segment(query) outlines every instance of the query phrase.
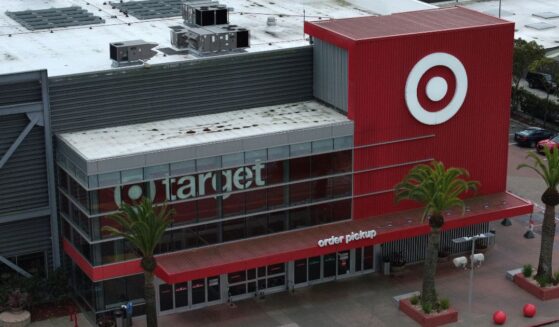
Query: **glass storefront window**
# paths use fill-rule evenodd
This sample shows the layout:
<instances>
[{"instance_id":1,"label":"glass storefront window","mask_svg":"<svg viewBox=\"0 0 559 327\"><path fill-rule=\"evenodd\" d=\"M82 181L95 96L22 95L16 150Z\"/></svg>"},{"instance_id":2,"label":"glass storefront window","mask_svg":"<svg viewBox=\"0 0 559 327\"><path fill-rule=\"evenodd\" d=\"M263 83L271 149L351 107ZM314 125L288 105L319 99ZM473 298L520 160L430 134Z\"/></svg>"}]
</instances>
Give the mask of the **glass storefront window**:
<instances>
[{"instance_id":1,"label":"glass storefront window","mask_svg":"<svg viewBox=\"0 0 559 327\"><path fill-rule=\"evenodd\" d=\"M286 212L276 212L274 213L270 213L268 216L268 232L271 233L275 233L280 232L286 230Z\"/></svg>"},{"instance_id":2,"label":"glass storefront window","mask_svg":"<svg viewBox=\"0 0 559 327\"><path fill-rule=\"evenodd\" d=\"M100 187L107 186L112 186L121 184L120 176L120 172L114 172L112 173L107 173L98 175L98 179L99 185Z\"/></svg>"},{"instance_id":3,"label":"glass storefront window","mask_svg":"<svg viewBox=\"0 0 559 327\"><path fill-rule=\"evenodd\" d=\"M173 296L172 285L166 284L163 284L159 285L159 297L160 311L166 311L172 309L173 309Z\"/></svg>"},{"instance_id":4,"label":"glass storefront window","mask_svg":"<svg viewBox=\"0 0 559 327\"><path fill-rule=\"evenodd\" d=\"M196 165L194 160L187 160L189 161L184 161L175 163L171 163L170 168L170 172L171 176L176 176L185 175L196 172Z\"/></svg>"},{"instance_id":5,"label":"glass storefront window","mask_svg":"<svg viewBox=\"0 0 559 327\"><path fill-rule=\"evenodd\" d=\"M252 237L266 234L267 232L267 215L261 215L257 216L247 217L246 219L247 237Z\"/></svg>"},{"instance_id":6,"label":"glass storefront window","mask_svg":"<svg viewBox=\"0 0 559 327\"><path fill-rule=\"evenodd\" d=\"M192 303L193 305L206 302L205 293L206 293L205 286L205 280L203 279L194 279L196 280L192 280Z\"/></svg>"},{"instance_id":7,"label":"glass storefront window","mask_svg":"<svg viewBox=\"0 0 559 327\"><path fill-rule=\"evenodd\" d=\"M270 148L268 150L268 160L272 161L273 160L288 159L290 150L288 145L283 145L285 146L281 146Z\"/></svg>"},{"instance_id":8,"label":"glass storefront window","mask_svg":"<svg viewBox=\"0 0 559 327\"><path fill-rule=\"evenodd\" d=\"M225 217L236 216L245 214L245 193L236 193L234 194L227 194L222 197L222 216Z\"/></svg>"},{"instance_id":9,"label":"glass storefront window","mask_svg":"<svg viewBox=\"0 0 559 327\"><path fill-rule=\"evenodd\" d=\"M290 155L291 157L302 156L311 154L311 150L312 150L310 141L306 143L294 144L290 144Z\"/></svg>"},{"instance_id":10,"label":"glass storefront window","mask_svg":"<svg viewBox=\"0 0 559 327\"><path fill-rule=\"evenodd\" d=\"M259 150L249 151L245 152L245 164L253 164L259 161L263 162L267 161L267 151L266 149L263 149Z\"/></svg>"},{"instance_id":11,"label":"glass storefront window","mask_svg":"<svg viewBox=\"0 0 559 327\"><path fill-rule=\"evenodd\" d=\"M121 191L115 187L111 187L97 190L91 192L97 192L97 199L98 203L95 211L97 211L101 213L105 212L109 212L118 210L120 203L115 203L118 199L115 196L115 190ZM94 207L95 210L95 204Z\"/></svg>"},{"instance_id":12,"label":"glass storefront window","mask_svg":"<svg viewBox=\"0 0 559 327\"><path fill-rule=\"evenodd\" d=\"M214 157L204 158L196 160L196 170L199 171L206 171L220 168L221 166L221 158L220 156L216 156Z\"/></svg>"},{"instance_id":13,"label":"glass storefront window","mask_svg":"<svg viewBox=\"0 0 559 327\"><path fill-rule=\"evenodd\" d=\"M222 222L223 228L223 232L222 241L224 242L236 240L241 239L246 237L245 218L237 219L226 221Z\"/></svg>"},{"instance_id":14,"label":"glass storefront window","mask_svg":"<svg viewBox=\"0 0 559 327\"><path fill-rule=\"evenodd\" d=\"M168 206L175 212L171 217L174 225L185 224L192 223L196 221L196 201L187 201L189 202L176 203Z\"/></svg>"},{"instance_id":15,"label":"glass storefront window","mask_svg":"<svg viewBox=\"0 0 559 327\"><path fill-rule=\"evenodd\" d=\"M121 183L140 182L144 180L143 172L143 168L139 168L135 169L125 170L121 172Z\"/></svg>"},{"instance_id":16,"label":"glass storefront window","mask_svg":"<svg viewBox=\"0 0 559 327\"><path fill-rule=\"evenodd\" d=\"M231 167L238 167L243 165L244 163L244 154L245 153L241 152L239 153L224 155L222 157L222 167L226 168Z\"/></svg>"},{"instance_id":17,"label":"glass storefront window","mask_svg":"<svg viewBox=\"0 0 559 327\"><path fill-rule=\"evenodd\" d=\"M247 213L262 211L266 209L266 193L261 190L257 191L244 192L245 198L245 209Z\"/></svg>"},{"instance_id":18,"label":"glass storefront window","mask_svg":"<svg viewBox=\"0 0 559 327\"><path fill-rule=\"evenodd\" d=\"M174 288L175 290L175 307L178 308L183 307L188 305L188 284L186 281L185 283L181 283L175 284Z\"/></svg>"},{"instance_id":19,"label":"glass storefront window","mask_svg":"<svg viewBox=\"0 0 559 327\"><path fill-rule=\"evenodd\" d=\"M290 230L295 229L306 227L311 225L311 222L309 212L309 208L307 207L303 207L305 208L294 209L289 211L289 228Z\"/></svg>"},{"instance_id":20,"label":"glass storefront window","mask_svg":"<svg viewBox=\"0 0 559 327\"><path fill-rule=\"evenodd\" d=\"M58 172L58 186L62 189L68 192L69 188L68 184L68 180L69 176L68 175L63 169L59 168L57 172Z\"/></svg>"},{"instance_id":21,"label":"glass storefront window","mask_svg":"<svg viewBox=\"0 0 559 327\"><path fill-rule=\"evenodd\" d=\"M334 277L336 274L336 264L337 262L336 253L332 253L323 256L324 260L323 265L324 263L324 268L323 270L324 274L323 278Z\"/></svg>"},{"instance_id":22,"label":"glass storefront window","mask_svg":"<svg viewBox=\"0 0 559 327\"><path fill-rule=\"evenodd\" d=\"M333 147L333 140L331 139L328 139L324 140L316 141L312 142L312 153L318 153L323 152L332 151Z\"/></svg>"},{"instance_id":23,"label":"glass storefront window","mask_svg":"<svg viewBox=\"0 0 559 327\"><path fill-rule=\"evenodd\" d=\"M144 168L144 178L147 179L151 179L162 178L169 175L169 165L167 164L163 164L165 165L152 166Z\"/></svg>"},{"instance_id":24,"label":"glass storefront window","mask_svg":"<svg viewBox=\"0 0 559 327\"><path fill-rule=\"evenodd\" d=\"M336 138L334 140L334 149L344 149L351 148L353 144L353 136L348 136L344 137Z\"/></svg>"},{"instance_id":25,"label":"glass storefront window","mask_svg":"<svg viewBox=\"0 0 559 327\"><path fill-rule=\"evenodd\" d=\"M300 182L298 183L289 185L289 201L290 205L295 205L300 204L307 203L311 201L311 188L312 182Z\"/></svg>"},{"instance_id":26,"label":"glass storefront window","mask_svg":"<svg viewBox=\"0 0 559 327\"><path fill-rule=\"evenodd\" d=\"M298 158L289 160L289 181L295 181L303 179L307 179L311 177L311 168L310 161L311 163L310 157L302 157Z\"/></svg>"},{"instance_id":27,"label":"glass storefront window","mask_svg":"<svg viewBox=\"0 0 559 327\"><path fill-rule=\"evenodd\" d=\"M218 202L216 198L208 198L204 199L201 199L197 201L198 216L199 221L211 220L217 218L218 214Z\"/></svg>"},{"instance_id":28,"label":"glass storefront window","mask_svg":"<svg viewBox=\"0 0 559 327\"><path fill-rule=\"evenodd\" d=\"M221 296L220 289L220 277L218 276L214 276L212 277L208 277L207 280L208 298L208 302L219 300Z\"/></svg>"}]
</instances>

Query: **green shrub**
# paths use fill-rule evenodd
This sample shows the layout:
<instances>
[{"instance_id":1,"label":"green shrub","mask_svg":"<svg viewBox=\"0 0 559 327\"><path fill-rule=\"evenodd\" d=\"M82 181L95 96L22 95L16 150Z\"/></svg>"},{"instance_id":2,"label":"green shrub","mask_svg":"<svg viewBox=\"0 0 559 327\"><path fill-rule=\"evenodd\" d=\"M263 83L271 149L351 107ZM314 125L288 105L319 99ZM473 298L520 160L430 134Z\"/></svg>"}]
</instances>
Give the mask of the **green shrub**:
<instances>
[{"instance_id":1,"label":"green shrub","mask_svg":"<svg viewBox=\"0 0 559 327\"><path fill-rule=\"evenodd\" d=\"M551 282L548 277L544 276L537 276L534 278L540 287L544 287L548 286Z\"/></svg>"},{"instance_id":2,"label":"green shrub","mask_svg":"<svg viewBox=\"0 0 559 327\"><path fill-rule=\"evenodd\" d=\"M533 268L531 264L525 264L522 269L522 274L527 278L531 277L533 273Z\"/></svg>"},{"instance_id":3,"label":"green shrub","mask_svg":"<svg viewBox=\"0 0 559 327\"><path fill-rule=\"evenodd\" d=\"M429 303L423 303L422 306L422 310L425 312L423 313L430 314L432 311L432 305Z\"/></svg>"},{"instance_id":4,"label":"green shrub","mask_svg":"<svg viewBox=\"0 0 559 327\"><path fill-rule=\"evenodd\" d=\"M449 299L445 298L444 298L440 300L439 305L440 303L440 308L441 310L445 310L449 309L450 305Z\"/></svg>"},{"instance_id":5,"label":"green shrub","mask_svg":"<svg viewBox=\"0 0 559 327\"><path fill-rule=\"evenodd\" d=\"M558 285L559 283L559 272L555 272L553 276L553 281L552 281L554 286Z\"/></svg>"},{"instance_id":6,"label":"green shrub","mask_svg":"<svg viewBox=\"0 0 559 327\"><path fill-rule=\"evenodd\" d=\"M419 296L417 295L415 295L410 298L410 303L413 305L417 305L419 302Z\"/></svg>"}]
</instances>

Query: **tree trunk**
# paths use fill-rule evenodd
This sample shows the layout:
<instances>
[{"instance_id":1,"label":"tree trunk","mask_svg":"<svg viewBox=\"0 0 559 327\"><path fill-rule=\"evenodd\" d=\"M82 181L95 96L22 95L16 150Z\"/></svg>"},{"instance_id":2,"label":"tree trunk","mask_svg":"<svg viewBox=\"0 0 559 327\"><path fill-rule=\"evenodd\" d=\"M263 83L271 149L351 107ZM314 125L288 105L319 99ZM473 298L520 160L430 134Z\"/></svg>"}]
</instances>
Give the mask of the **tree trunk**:
<instances>
[{"instance_id":1,"label":"tree trunk","mask_svg":"<svg viewBox=\"0 0 559 327\"><path fill-rule=\"evenodd\" d=\"M540 252L538 267L537 276L544 276L551 280L552 274L552 262L553 248L555 233L556 226L555 219L555 207L551 205L546 204L546 205L542 227L542 232Z\"/></svg>"},{"instance_id":2,"label":"tree trunk","mask_svg":"<svg viewBox=\"0 0 559 327\"><path fill-rule=\"evenodd\" d=\"M144 296L146 304L146 319L147 327L158 327L157 318L155 295L155 291L153 281L154 278L153 271L144 270L144 276L145 280L144 287Z\"/></svg>"},{"instance_id":3,"label":"tree trunk","mask_svg":"<svg viewBox=\"0 0 559 327\"><path fill-rule=\"evenodd\" d=\"M435 285L435 279L438 257L438 252L440 241L440 227L432 227L428 239L428 244L427 246L423 272L423 281L421 299L422 304L431 304L432 309L433 308L437 300Z\"/></svg>"}]
</instances>

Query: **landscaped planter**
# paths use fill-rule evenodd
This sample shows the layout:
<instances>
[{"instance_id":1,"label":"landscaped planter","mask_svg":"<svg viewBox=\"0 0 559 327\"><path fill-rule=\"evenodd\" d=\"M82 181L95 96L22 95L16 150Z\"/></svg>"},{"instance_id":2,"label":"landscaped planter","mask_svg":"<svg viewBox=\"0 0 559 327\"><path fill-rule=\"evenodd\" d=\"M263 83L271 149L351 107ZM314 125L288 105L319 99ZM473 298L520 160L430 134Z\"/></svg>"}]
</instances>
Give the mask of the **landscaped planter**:
<instances>
[{"instance_id":1,"label":"landscaped planter","mask_svg":"<svg viewBox=\"0 0 559 327\"><path fill-rule=\"evenodd\" d=\"M409 299L403 299L399 301L399 309L406 314L415 321L424 327L435 327L459 321L458 320L458 312L451 308L448 309L439 313L426 314L420 309L411 304Z\"/></svg>"},{"instance_id":2,"label":"landscaped planter","mask_svg":"<svg viewBox=\"0 0 559 327\"><path fill-rule=\"evenodd\" d=\"M559 298L559 285L557 286L545 287L543 288L536 284L530 279L527 278L521 273L515 275L513 279L514 283L518 285L518 286L536 297L541 300L549 300Z\"/></svg>"}]
</instances>

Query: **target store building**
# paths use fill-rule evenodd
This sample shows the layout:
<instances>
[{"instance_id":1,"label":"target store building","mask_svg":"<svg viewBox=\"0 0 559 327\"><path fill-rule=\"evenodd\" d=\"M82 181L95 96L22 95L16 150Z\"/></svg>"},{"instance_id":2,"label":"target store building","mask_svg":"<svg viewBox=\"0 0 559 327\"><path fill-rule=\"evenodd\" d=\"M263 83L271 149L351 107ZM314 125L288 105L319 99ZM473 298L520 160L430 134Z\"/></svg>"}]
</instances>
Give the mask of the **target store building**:
<instances>
[{"instance_id":1,"label":"target store building","mask_svg":"<svg viewBox=\"0 0 559 327\"><path fill-rule=\"evenodd\" d=\"M133 69L49 78L49 86L58 214L63 259L83 305L94 314L109 311L131 299L141 315L143 277L139 259L129 243L101 232L102 226L113 224L107 217L116 212L120 204L148 197L156 203L167 203L176 213L157 250L157 309L160 315L250 298L379 271L381 257L401 253L409 263L423 261L428 225L420 221L423 210L413 203L394 204L393 186L415 165L440 160L448 166L465 167L481 185L479 192L466 199L466 209L445 212L446 224L441 246L456 254L467 249L451 243L452 238L489 231L489 222L530 213L533 205L506 191L509 111L514 24L460 7L379 16L305 22L305 33L311 37L310 46L202 59L179 65L154 65L149 69ZM136 86L128 94L121 85ZM200 79L191 78L196 71Z\"/></svg>"}]
</instances>

